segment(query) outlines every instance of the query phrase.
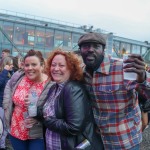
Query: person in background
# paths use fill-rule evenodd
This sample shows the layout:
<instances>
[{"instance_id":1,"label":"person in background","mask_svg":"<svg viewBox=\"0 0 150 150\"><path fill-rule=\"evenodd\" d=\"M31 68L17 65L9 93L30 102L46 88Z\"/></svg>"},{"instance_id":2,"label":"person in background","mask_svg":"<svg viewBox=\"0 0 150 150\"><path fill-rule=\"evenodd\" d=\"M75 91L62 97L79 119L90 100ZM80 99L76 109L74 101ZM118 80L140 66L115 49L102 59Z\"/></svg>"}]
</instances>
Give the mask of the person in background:
<instances>
[{"instance_id":1,"label":"person in background","mask_svg":"<svg viewBox=\"0 0 150 150\"><path fill-rule=\"evenodd\" d=\"M23 60L24 62L23 57L19 56L21 57L17 56L15 57L11 56L13 60L14 72L19 71L17 70L22 70L23 68Z\"/></svg>"},{"instance_id":2,"label":"person in background","mask_svg":"<svg viewBox=\"0 0 150 150\"><path fill-rule=\"evenodd\" d=\"M19 73L15 73L8 82L5 89L4 94L3 108L4 108L6 124L10 135L11 144L15 150L30 150L34 149L39 150L43 150L45 149L43 137L43 130L42 123L38 121L34 118L28 116L28 122L25 122L26 118L25 114L28 114L29 97L29 93L32 88L36 89L36 93L38 97L41 97L43 92L45 91L45 87L47 87L48 80L48 76L47 75L43 73L44 65L44 59L41 52L33 50L29 50L24 58L24 71L20 71L20 75ZM42 98L37 100L37 105L42 105L42 102L43 103Z\"/></svg>"},{"instance_id":3,"label":"person in background","mask_svg":"<svg viewBox=\"0 0 150 150\"><path fill-rule=\"evenodd\" d=\"M148 111L150 111L150 104L149 100L148 102L146 98L139 93L138 96L139 104L141 111L142 126L142 133L147 126L149 122L148 115Z\"/></svg>"},{"instance_id":4,"label":"person in background","mask_svg":"<svg viewBox=\"0 0 150 150\"><path fill-rule=\"evenodd\" d=\"M15 57L11 56L13 60L13 66L14 72L18 71L19 70L18 61L18 57Z\"/></svg>"},{"instance_id":5,"label":"person in background","mask_svg":"<svg viewBox=\"0 0 150 150\"><path fill-rule=\"evenodd\" d=\"M146 100L146 98L139 93L138 93L139 107L140 105L141 113L142 127L142 133L146 127L147 128L149 121L148 115L148 111L150 111L150 102ZM146 63L145 68L145 69L148 73L148 66Z\"/></svg>"},{"instance_id":6,"label":"person in background","mask_svg":"<svg viewBox=\"0 0 150 150\"><path fill-rule=\"evenodd\" d=\"M141 112L138 103L138 95L136 91L138 90L146 99L150 99L150 79L148 75L145 70L145 64L141 56L137 54L130 54L128 59L123 62L118 60L111 59L105 51L106 41L102 35L98 33L91 32L85 34L79 38L78 45L86 67L84 73L84 79L85 85L91 96L94 116L98 128L98 132L102 135L102 139L104 146L105 150L125 150L130 149L135 150L139 150L139 145L142 140L141 119ZM133 72L137 74L137 78L133 81L124 79L123 72ZM123 63L125 64L123 68Z\"/></svg>"},{"instance_id":7,"label":"person in background","mask_svg":"<svg viewBox=\"0 0 150 150\"><path fill-rule=\"evenodd\" d=\"M0 68L0 118L1 118L3 122L4 130L3 134L0 140L0 150L5 149L6 145L5 141L6 142L7 131L4 118L4 108L3 110L2 106L4 91L5 87L7 82L11 77L13 73L13 59L10 57L6 57L1 61Z\"/></svg>"},{"instance_id":8,"label":"person in background","mask_svg":"<svg viewBox=\"0 0 150 150\"><path fill-rule=\"evenodd\" d=\"M80 82L82 80L83 74L82 68L80 66L80 61L74 53L64 51L60 49L55 49L50 55L47 60L47 71L49 76L51 80L57 82L49 90L48 96L46 98L45 103L43 107L38 107L38 118L43 118L44 125L46 126L46 150L70 150L79 149L77 148L83 141L87 144L88 150L103 150L103 145L97 133L96 135L95 129L94 120L91 107L90 106L90 102L86 92Z\"/></svg>"},{"instance_id":9,"label":"person in background","mask_svg":"<svg viewBox=\"0 0 150 150\"><path fill-rule=\"evenodd\" d=\"M3 48L2 53L1 55L2 59L8 56L10 56L10 50L6 49L4 49Z\"/></svg>"},{"instance_id":10,"label":"person in background","mask_svg":"<svg viewBox=\"0 0 150 150\"><path fill-rule=\"evenodd\" d=\"M24 62L23 57L19 56L21 57L18 57L18 65L19 69L23 69L24 66Z\"/></svg>"}]
</instances>

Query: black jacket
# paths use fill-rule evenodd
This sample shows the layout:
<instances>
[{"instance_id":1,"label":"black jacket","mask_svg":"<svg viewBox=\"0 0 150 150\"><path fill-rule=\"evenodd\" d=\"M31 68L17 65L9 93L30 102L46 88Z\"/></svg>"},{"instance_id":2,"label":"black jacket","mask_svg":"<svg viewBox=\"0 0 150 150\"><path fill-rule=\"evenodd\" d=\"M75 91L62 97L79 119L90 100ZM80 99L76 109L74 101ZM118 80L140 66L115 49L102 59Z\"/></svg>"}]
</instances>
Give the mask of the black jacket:
<instances>
[{"instance_id":1,"label":"black jacket","mask_svg":"<svg viewBox=\"0 0 150 150\"><path fill-rule=\"evenodd\" d=\"M101 138L96 132L95 123L94 125L94 120L90 103L88 96L83 87L76 81L71 81L67 83L66 84L57 98L55 102L55 110L56 118L54 117L49 117L45 120L44 121L45 126L52 131L56 132L60 134L62 150L72 150L85 139L89 139L91 146L87 149L90 150L101 150L103 149L103 145L101 139ZM39 110L38 112L43 112Z\"/></svg>"}]
</instances>

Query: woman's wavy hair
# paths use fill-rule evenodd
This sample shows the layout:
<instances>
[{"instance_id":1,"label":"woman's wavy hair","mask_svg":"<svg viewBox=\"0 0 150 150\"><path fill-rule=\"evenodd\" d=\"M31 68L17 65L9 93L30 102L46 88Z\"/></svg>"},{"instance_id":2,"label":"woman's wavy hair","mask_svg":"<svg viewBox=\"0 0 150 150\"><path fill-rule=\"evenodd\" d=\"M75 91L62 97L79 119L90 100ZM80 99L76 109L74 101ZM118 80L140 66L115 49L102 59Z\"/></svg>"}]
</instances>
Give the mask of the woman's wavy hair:
<instances>
[{"instance_id":1,"label":"woman's wavy hair","mask_svg":"<svg viewBox=\"0 0 150 150\"><path fill-rule=\"evenodd\" d=\"M80 66L80 61L75 53L71 52L68 52L59 48L51 52L47 60L47 64L46 62L47 66L46 69L48 75L51 80L53 80L50 72L50 68L52 63L53 58L57 55L63 55L65 58L67 65L68 69L69 69L71 74L70 76L70 80L78 80L78 81L83 79L83 71L81 67Z\"/></svg>"}]
</instances>

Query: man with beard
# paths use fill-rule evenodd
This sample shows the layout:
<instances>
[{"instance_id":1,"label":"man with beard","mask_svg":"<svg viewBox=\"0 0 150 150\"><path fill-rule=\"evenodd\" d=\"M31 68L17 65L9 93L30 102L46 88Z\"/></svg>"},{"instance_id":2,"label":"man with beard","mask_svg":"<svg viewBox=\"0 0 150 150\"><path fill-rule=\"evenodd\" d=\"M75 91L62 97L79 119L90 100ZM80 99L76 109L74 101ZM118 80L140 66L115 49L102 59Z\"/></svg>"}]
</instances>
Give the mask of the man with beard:
<instances>
[{"instance_id":1,"label":"man with beard","mask_svg":"<svg viewBox=\"0 0 150 150\"><path fill-rule=\"evenodd\" d=\"M141 56L136 54L130 54L130 57L124 61L125 65L124 66L122 61L112 59L104 50L106 45L106 41L101 34L91 32L85 34L79 38L78 44L85 64L86 65L84 75L84 79L86 87L91 97L94 116L98 128L97 132L101 134L105 150L124 150L126 149L139 150L139 144L142 140L141 127L141 114L140 109L138 104L137 89L145 97L150 100L150 80L145 70L145 64ZM133 72L137 74L137 78L133 81L124 79L123 72Z\"/></svg>"}]
</instances>

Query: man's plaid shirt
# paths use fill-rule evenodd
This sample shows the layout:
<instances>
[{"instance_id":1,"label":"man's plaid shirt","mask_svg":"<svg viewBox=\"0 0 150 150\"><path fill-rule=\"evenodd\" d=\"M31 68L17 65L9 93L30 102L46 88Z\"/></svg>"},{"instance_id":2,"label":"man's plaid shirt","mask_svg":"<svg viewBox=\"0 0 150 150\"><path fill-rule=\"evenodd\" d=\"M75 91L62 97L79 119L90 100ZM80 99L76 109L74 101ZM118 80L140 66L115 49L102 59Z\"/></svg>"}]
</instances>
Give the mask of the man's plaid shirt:
<instances>
[{"instance_id":1,"label":"man's plaid shirt","mask_svg":"<svg viewBox=\"0 0 150 150\"><path fill-rule=\"evenodd\" d=\"M142 141L141 124L141 114L138 102L136 89L140 88L142 93L150 100L150 82L148 82L149 78L147 78L145 82L140 84L135 81L128 81L123 79L123 68L122 61L114 60L109 57L106 53L103 61L98 70L94 71L93 77L85 71L85 84L87 89L90 94L92 101L94 117L98 127L101 133L104 146L106 150L117 150L115 149L122 150L129 149L140 143Z\"/></svg>"}]
</instances>

